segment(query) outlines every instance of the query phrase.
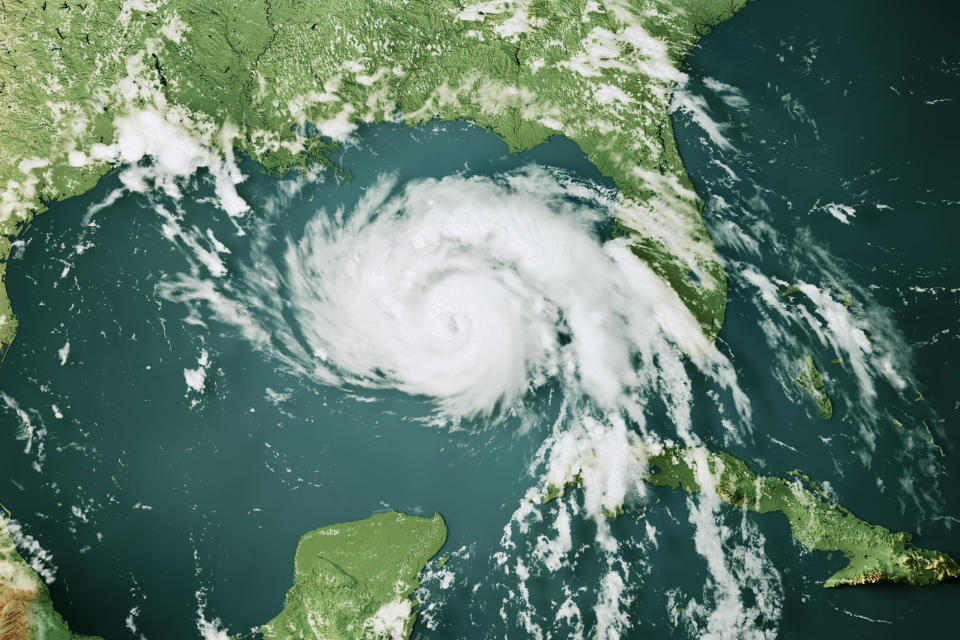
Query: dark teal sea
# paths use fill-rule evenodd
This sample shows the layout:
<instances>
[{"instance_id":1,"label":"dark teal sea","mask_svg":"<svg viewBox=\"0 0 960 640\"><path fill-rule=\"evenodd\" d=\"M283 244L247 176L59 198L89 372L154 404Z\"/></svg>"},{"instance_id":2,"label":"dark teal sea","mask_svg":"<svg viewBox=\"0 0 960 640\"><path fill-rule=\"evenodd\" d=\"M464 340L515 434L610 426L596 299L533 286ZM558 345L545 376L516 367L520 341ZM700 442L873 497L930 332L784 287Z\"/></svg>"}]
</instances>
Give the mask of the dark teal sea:
<instances>
[{"instance_id":1,"label":"dark teal sea","mask_svg":"<svg viewBox=\"0 0 960 640\"><path fill-rule=\"evenodd\" d=\"M22 327L0 370L0 499L51 558L53 602L75 631L109 638L198 638L198 614L239 635L277 615L290 585L297 538L311 529L389 509L445 516L454 582L444 589L434 566L424 582L428 612L413 637L427 639L522 638L518 589L493 559L510 518L532 481L527 468L560 409L561 389L549 383L526 401L544 417L536 425L471 423L456 431L419 422L433 407L426 398L323 386L290 373L231 331L157 295L156 285L189 268L183 249L165 239L154 196L126 194L85 222L86 213L121 185L115 173L84 195L55 205L25 233L8 266L7 285ZM956 176L960 131L960 49L955 42L956 8L945 2L781 2L758 0L704 38L683 67L690 79L683 90L709 120L678 107L674 121L680 152L705 206L704 217L727 267L730 287L726 323L719 339L752 403L754 431L735 445L713 407L710 385L693 372L694 430L710 447L727 448L765 474L799 469L821 482L858 516L893 529L916 531L918 544L960 557L960 387L956 370L960 360L960 182ZM744 589L742 602L783 597L772 618L755 620L756 637L953 638L960 582L925 589L891 585L825 590L819 585L845 563L838 553L807 552L792 539L784 517L744 515L730 507L721 522L737 531L745 522L765 539L760 547L779 574L778 591ZM318 208L350 210L382 173L395 172L400 182L452 174L494 175L537 162L610 187L575 144L563 138L513 156L494 135L464 121L409 129L398 125L365 126L335 160L347 173L328 171L290 198L275 235L296 238ZM686 495L660 488L611 524L631 573L628 638L689 638L705 634L684 623L690 597L724 608L705 586L713 578L694 544ZM784 318L763 303L749 274L852 294L851 312L877 352L896 350L895 366L912 381L902 391L876 378L875 413L865 413L861 381L847 355L821 336L827 320L801 298ZM571 529L578 561L554 574L533 571L531 601L559 638L572 637L573 627L556 621L556 608L567 596L582 607L585 638L596 625L596 591L608 559L592 545L595 524L575 518ZM184 225L212 231L232 252L221 256L229 268L248 257L250 243L212 202L214 188L201 176L181 203ZM790 380L789 363L810 352L824 372L837 415L825 422ZM270 177L246 160L240 193L256 210L275 200L294 180ZM183 376L206 350L210 362L203 394L188 390ZM525 535L553 535L553 511ZM657 547L634 545L652 524L660 533ZM660 409L649 422L670 426Z\"/></svg>"}]
</instances>

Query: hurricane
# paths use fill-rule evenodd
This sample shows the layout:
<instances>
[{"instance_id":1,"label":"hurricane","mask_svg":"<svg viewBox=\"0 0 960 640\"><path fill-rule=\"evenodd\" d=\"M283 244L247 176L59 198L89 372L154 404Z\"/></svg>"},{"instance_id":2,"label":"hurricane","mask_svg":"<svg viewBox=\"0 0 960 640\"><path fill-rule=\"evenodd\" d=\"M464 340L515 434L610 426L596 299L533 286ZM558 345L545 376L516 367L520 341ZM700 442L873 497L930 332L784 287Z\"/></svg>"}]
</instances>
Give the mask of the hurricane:
<instances>
[{"instance_id":1,"label":"hurricane","mask_svg":"<svg viewBox=\"0 0 960 640\"><path fill-rule=\"evenodd\" d=\"M673 442L692 447L703 444L692 425L694 377L709 382L717 409L728 410L735 439L750 433L750 403L740 388L733 364L709 338L672 288L632 251L629 240L613 233L617 200L612 189L553 168L532 164L494 175L458 175L400 182L394 173L380 174L352 207L316 208L299 233L280 237L269 220L282 218L291 193L304 187L301 179L263 207L268 223L250 230L249 255L223 269L213 234L180 226L177 216L158 206L168 236L184 250L190 269L164 278L156 287L161 299L189 308L188 322L242 337L276 366L317 385L366 390L374 395L392 390L427 399L435 407L427 423L452 428L524 428L539 424L544 438L529 465L529 490L505 528L501 547L513 553L496 555L494 567L525 582L532 571L555 572L567 567L573 514L594 522L597 560L608 567L595 609L609 612L598 624L613 638L624 629L630 571L622 555L627 550L610 531L609 514L627 501L644 500L645 452ZM714 523L720 501L709 496L689 499L692 524L699 530L697 546L718 572L698 616L705 622L734 606L742 619L712 623L741 631L753 627L753 618L776 619L781 579L762 551L763 537L755 534L738 545ZM554 513L557 538L524 535L545 516L535 508L546 486L561 486L574 481L583 485L583 502L571 514L562 502ZM525 599L516 613L532 634L548 627L542 606ZM733 575L749 590L767 595L763 612L742 603ZM560 407L544 416L543 392L560 394ZM739 548L740 565L723 560L723 546Z\"/></svg>"},{"instance_id":2,"label":"hurricane","mask_svg":"<svg viewBox=\"0 0 960 640\"><path fill-rule=\"evenodd\" d=\"M388 170L366 178L356 197L331 206L310 195L338 174L317 169L276 182L270 195L251 201L249 216L214 216L209 224L186 213L182 200L166 191L145 194L163 237L177 250L183 267L161 273L152 292L201 337L196 365L183 370L191 406L201 405L219 356L207 344L216 335L245 343L279 379L265 393L278 409L295 393L280 380L296 380L318 394L334 388L389 415L399 394L430 407L424 416L407 406L406 428L475 432L478 446L485 431L514 429L537 442L526 463L523 497L503 527L498 550L489 557L489 597L505 589L521 597L503 602L500 615L515 619L533 637L551 637L557 603L531 585L545 576L561 576L563 628L577 636L591 618L596 637L621 637L634 624L626 613L637 605L634 585L652 568L644 558L660 554L658 526L646 519L644 539L622 539L610 519L626 509L643 511L662 498L650 495L650 458L670 447L683 447L696 462L699 493L683 498L695 550L710 570L699 591L679 588L666 594L673 625L695 636L768 638L777 632L784 595L783 579L766 552L767 538L748 520L727 524L707 454L710 446L739 447L756 443L768 424L757 424L741 370L770 365L771 377L787 397L799 396L795 364L818 342L850 366L853 389L834 387L834 395L859 410L843 418L857 427L846 437L858 439L857 463L869 467L884 415L878 405L882 393L905 388L911 369L901 335L869 291L846 274L845 266L801 228L793 242L755 216L763 201L729 202L717 194L705 208L724 217L714 231L730 284L754 305L762 353L738 350L724 338L710 339L674 289L634 252L630 238L617 232L618 193L613 187L562 169L529 162L498 172L451 171L429 178ZM590 557L599 581L592 597L579 596L570 575L582 557ZM425 572L423 594L444 607L442 593L458 579L447 569ZM924 454L908 447L903 453L906 479ZM164 180L162 165L130 168L159 182ZM94 204L85 219L96 234L103 206ZM906 483L904 492L923 510L936 488L921 500ZM574 497L563 496L568 485L580 488ZM916 443L923 436L910 431L903 436Z\"/></svg>"},{"instance_id":3,"label":"hurricane","mask_svg":"<svg viewBox=\"0 0 960 640\"><path fill-rule=\"evenodd\" d=\"M250 263L243 266L238 278L215 278L218 268L204 278L197 260L195 269L158 285L164 299L205 307L217 322L239 331L273 359L322 383L397 390L433 399L441 413L451 419L499 416L517 408L526 394L553 380L560 381L571 402L585 402L595 409L641 415L644 396L660 390L679 402L684 392L683 357L719 378L728 366L673 290L633 253L626 238L610 238L615 202L607 191L546 168L533 166L504 175L416 180L400 186L393 175L381 175L351 211L318 209L299 237L286 237L279 257L271 257L271 238L256 240Z\"/></svg>"},{"instance_id":4,"label":"hurricane","mask_svg":"<svg viewBox=\"0 0 960 640\"><path fill-rule=\"evenodd\" d=\"M507 2L403 10L388 3L341 7L318 18L306 7L256 4L234 15L143 3L117 8L14 10L10 95L23 97L6 129L0 277L0 460L9 481L0 498L0 564L37 626L62 635L155 638L325 637L591 639L683 637L728 640L828 636L840 629L893 638L922 617L931 629L947 629L953 585L914 589L960 577L952 528L958 521L952 426L960 412L949 370L958 353L954 194L949 153L923 140L948 140L958 67L948 33L930 35L931 21L873 7L868 25L857 7L707 2L640 8L618 3Z\"/></svg>"},{"instance_id":5,"label":"hurricane","mask_svg":"<svg viewBox=\"0 0 960 640\"><path fill-rule=\"evenodd\" d=\"M244 226L242 250L229 249L209 230L187 225L175 202L160 198L154 203L165 236L181 249L188 269L164 275L155 288L160 299L187 308L187 323L241 338L277 368L317 386L363 391L371 403L393 391L424 399L434 408L424 423L456 429L538 428L543 438L527 469L528 490L506 526L491 568L517 580L522 592L535 575L562 573L574 565L571 534L579 517L593 523L592 553L603 570L592 612L600 637L617 637L631 626L624 613L634 602L628 585L637 571L633 554L657 549L657 529L648 527L648 541L624 543L612 531L609 517L623 505L647 503L647 455L677 444L699 452L706 441L693 416L702 402L721 416L722 432L708 437L732 445L754 440L753 408L741 386L735 355L723 341L711 341L673 289L632 251L629 238L616 234L616 190L555 168L530 163L513 170L483 175L455 172L442 177L403 180L389 171L371 180L357 201L334 208L315 206L300 228L285 222L292 197L325 177L321 172L290 180L258 208L259 222ZM802 243L784 260L819 265L817 278L858 296L870 325L849 315L835 293L798 279L795 285L815 306L793 309L779 294L790 282L766 275L758 247L765 242L784 249L785 241L764 225L739 220L728 203L719 197L708 205L728 215L716 238L736 256L726 263L734 285L755 294L762 330L776 361L774 376L787 395L795 392L790 371L801 350L793 335L823 342L849 359L860 393L848 400L861 406L862 462L867 465L874 436L876 386L882 379L899 390L906 363L891 364L899 338L867 291L848 278L826 248ZM695 635L766 638L776 631L783 597L782 578L765 552L766 538L745 519L738 540L722 522L720 500L711 491L685 499L696 550L711 570L701 595L669 593L671 602L686 598L686 613L673 621ZM544 634L552 626L543 605L528 597L508 606L529 634ZM545 489L579 484L582 498L544 509ZM453 578L441 571L425 575L425 589ZM565 605L573 629L582 617L575 598ZM712 487L718 477L702 472L697 479L702 487ZM560 396L560 405L545 411L544 394ZM203 376L207 365L205 350L192 374Z\"/></svg>"}]
</instances>

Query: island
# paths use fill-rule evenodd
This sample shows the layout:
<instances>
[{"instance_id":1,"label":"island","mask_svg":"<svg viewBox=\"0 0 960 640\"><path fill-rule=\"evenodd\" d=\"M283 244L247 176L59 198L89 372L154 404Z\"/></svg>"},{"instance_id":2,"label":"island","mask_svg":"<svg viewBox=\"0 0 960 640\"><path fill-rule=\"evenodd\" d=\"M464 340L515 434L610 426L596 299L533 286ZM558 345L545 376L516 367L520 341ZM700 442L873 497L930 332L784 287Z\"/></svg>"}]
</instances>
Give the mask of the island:
<instances>
[{"instance_id":1,"label":"island","mask_svg":"<svg viewBox=\"0 0 960 640\"><path fill-rule=\"evenodd\" d=\"M814 401L819 409L820 417L825 420L831 419L833 415L833 407L832 402L829 396L826 392L821 372L817 368L812 355L804 354L804 365L801 373L793 379L797 384L807 392Z\"/></svg>"},{"instance_id":2,"label":"island","mask_svg":"<svg viewBox=\"0 0 960 640\"><path fill-rule=\"evenodd\" d=\"M933 585L949 579L960 579L960 566L946 553L914 547L911 534L904 532L892 532L884 527L863 521L814 486L806 476L795 472L792 480L774 476L762 476L753 472L746 463L727 453L712 452L703 447L683 447L653 443L636 443L632 447L631 453L636 463L649 469L642 479L650 485L710 494L732 506L762 514L776 512L784 513L789 523L792 536L808 549L820 551L840 551L848 560L847 565L825 580L824 588L891 581L915 585ZM555 477L535 501L545 504L563 496L567 488L582 486L588 479L593 459L583 458L570 463L559 479ZM617 517L623 513L622 504L603 504L602 509L607 517ZM803 480L815 488L806 488Z\"/></svg>"}]
</instances>

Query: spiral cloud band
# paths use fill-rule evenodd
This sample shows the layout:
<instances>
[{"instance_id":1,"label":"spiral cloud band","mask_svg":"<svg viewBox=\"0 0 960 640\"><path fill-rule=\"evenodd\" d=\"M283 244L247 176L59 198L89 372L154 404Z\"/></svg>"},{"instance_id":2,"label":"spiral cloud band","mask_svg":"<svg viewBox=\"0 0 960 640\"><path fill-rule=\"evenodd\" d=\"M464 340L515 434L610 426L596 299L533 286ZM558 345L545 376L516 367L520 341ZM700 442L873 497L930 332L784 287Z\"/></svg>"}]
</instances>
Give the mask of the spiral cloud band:
<instances>
[{"instance_id":1,"label":"spiral cloud band","mask_svg":"<svg viewBox=\"0 0 960 640\"><path fill-rule=\"evenodd\" d=\"M597 637L617 638L629 625L626 616L632 597L625 588L632 576L606 514L645 494L645 445L668 439L700 445L692 424L693 368L732 394L740 428L749 430L749 404L738 386L732 364L710 343L675 292L633 253L625 238L611 238L617 193L556 170L530 166L493 177L451 176L400 183L393 175L381 176L350 209L314 211L296 237L275 238L271 221L287 215L294 185L264 206L263 226L250 230L250 258L222 262L223 248L209 232L181 227L182 218L164 212L164 233L184 249L191 272L165 278L157 288L162 298L189 306L188 321L206 324L211 320L244 337L283 368L323 385L399 391L429 399L437 410L430 421L460 425L465 419L494 424L513 414L543 422L528 394L552 382L563 392L560 410L528 469L536 479L505 528L500 551L493 555L498 571L515 573L524 594L531 566L552 573L571 562L572 526L567 509L596 523L596 548L607 567L596 605L599 618ZM553 516L538 506L545 486L561 487L575 478L582 486L582 502L557 505L556 539L524 537L532 523ZM721 542L703 551L718 577L708 598L739 604L739 591L724 577L740 569L718 557ZM779 576L762 554L762 537L753 537L742 549L750 567L764 567L759 592L779 594ZM518 615L532 637L542 637L547 623L528 599L520 599ZM713 521L717 500L710 497L691 522L709 541L719 537Z\"/></svg>"},{"instance_id":2,"label":"spiral cloud band","mask_svg":"<svg viewBox=\"0 0 960 640\"><path fill-rule=\"evenodd\" d=\"M664 374L664 357L677 358L682 351L697 360L713 350L676 294L631 252L624 239L602 240L611 220L613 201L608 192L574 181L562 173L535 167L491 178L455 176L411 182L400 188L391 176L381 177L350 212L319 212L307 223L301 239L289 240L282 260L271 260L264 249L242 278L203 280L198 273L161 284L161 294L174 301L206 301L216 320L235 326L285 363L328 383L395 389L433 398L443 412L453 418L498 415L548 379L560 377L571 398L585 398L601 410L619 410L626 399ZM263 238L261 250L272 241Z\"/></svg>"}]
</instances>

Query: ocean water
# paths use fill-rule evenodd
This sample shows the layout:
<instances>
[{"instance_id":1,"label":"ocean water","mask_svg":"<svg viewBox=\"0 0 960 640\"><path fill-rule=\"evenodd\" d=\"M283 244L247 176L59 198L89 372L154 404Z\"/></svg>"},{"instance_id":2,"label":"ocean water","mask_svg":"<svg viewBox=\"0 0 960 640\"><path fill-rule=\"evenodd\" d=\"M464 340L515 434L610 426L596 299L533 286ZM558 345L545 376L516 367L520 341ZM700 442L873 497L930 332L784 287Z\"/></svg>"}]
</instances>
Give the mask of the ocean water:
<instances>
[{"instance_id":1,"label":"ocean water","mask_svg":"<svg viewBox=\"0 0 960 640\"><path fill-rule=\"evenodd\" d=\"M395 125L364 127L335 161L345 171L317 168L311 179L269 177L248 161L239 191L257 214L236 222L217 208L213 186L201 175L177 197L157 193L110 196L121 184L118 173L37 219L10 261L7 284L22 327L0 370L0 463L5 471L0 498L48 555L36 560L53 573L53 601L76 631L109 637L199 638L198 620L239 635L281 610L298 537L310 529L392 508L412 513L442 513L449 528L447 567L428 566L420 599L426 602L416 638L534 637L810 637L815 634L890 639L918 629L947 636L958 584L923 589L891 585L825 591L819 585L845 563L838 554L804 551L791 537L783 516L747 514L662 488L629 497L625 515L606 523L594 519L580 491L531 512L523 495L540 480L542 446L572 415L562 377L540 383L504 418L437 419L434 399L373 384L324 384L291 347L310 341L293 309L274 309L269 283L282 280L286 255L317 219L351 218L391 174L398 187L431 178L517 175L535 165L581 189L566 189L565 199L601 212L586 233L602 243L611 221L601 213L612 185L564 138L514 156L492 134L463 122L409 129ZM737 411L729 390L692 364L684 365L690 401L653 397L644 402L645 428L661 437L680 439L674 405L688 406L693 433L708 447L729 450L765 474L801 469L866 521L919 533L918 544L960 556L953 526L960 514L956 444L959 269L953 249L960 199L950 157L957 145L960 57L950 43L945 8L934 3L905 17L899 8L871 3L785 5L758 1L705 38L684 67L691 79L676 101L676 136L731 282L727 322L717 342L751 404L749 419ZM834 403L835 417L825 422L793 379L806 353L814 355ZM225 321L209 298L184 299L207 281L239 310L279 311L251 339L249 321ZM786 298L762 295L804 282L809 295Z\"/></svg>"},{"instance_id":2,"label":"ocean water","mask_svg":"<svg viewBox=\"0 0 960 640\"><path fill-rule=\"evenodd\" d=\"M678 108L674 121L681 154L696 187L708 200L705 221L726 260L731 287L723 340L736 355L741 380L750 386L757 428L797 449L760 442L753 454L775 468L798 468L833 487L843 504L871 523L918 532L917 544L957 554L956 514L960 508L960 467L956 455L959 393L952 373L960 356L958 325L960 268L953 240L960 230L960 187L954 177L953 151L960 140L960 56L947 26L956 20L956 7L942 2L921 2L907 12L888 3L809 3L792 7L757 1L706 37L685 63L690 82L684 92L704 99L717 142L688 109ZM884 584L868 589L820 590L801 577L823 554L790 560L780 637L811 637L815 634L886 638L912 632L950 636L949 605L959 594L957 583L924 590ZM780 317L758 298L756 285L744 274L752 270L791 283L801 280L853 292L852 316L860 319L875 352L886 348L898 356L908 385L901 389L876 385L878 412L869 411L848 356L836 366L837 346L808 333L810 322ZM777 401L782 353L813 353L834 401L835 417L829 422L803 417L787 412ZM946 455L920 453L924 421ZM863 455L866 442L876 447L871 456Z\"/></svg>"}]
</instances>

